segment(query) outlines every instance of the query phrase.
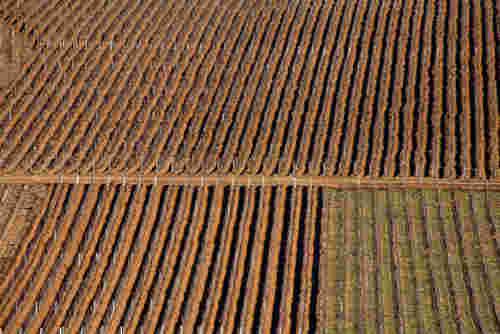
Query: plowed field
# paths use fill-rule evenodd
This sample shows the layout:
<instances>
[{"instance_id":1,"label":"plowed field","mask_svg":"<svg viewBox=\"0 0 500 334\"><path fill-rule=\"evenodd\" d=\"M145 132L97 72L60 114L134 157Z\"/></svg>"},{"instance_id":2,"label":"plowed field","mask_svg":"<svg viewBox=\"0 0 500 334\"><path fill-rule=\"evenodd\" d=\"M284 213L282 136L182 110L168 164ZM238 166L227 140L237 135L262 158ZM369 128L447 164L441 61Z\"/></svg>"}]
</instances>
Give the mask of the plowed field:
<instances>
[{"instance_id":1,"label":"plowed field","mask_svg":"<svg viewBox=\"0 0 500 334\"><path fill-rule=\"evenodd\" d=\"M0 0L0 334L195 333L267 334L310 333L481 334L500 333L500 1L490 0L85 0Z\"/></svg>"},{"instance_id":2,"label":"plowed field","mask_svg":"<svg viewBox=\"0 0 500 334\"><path fill-rule=\"evenodd\" d=\"M43 191L44 197L16 245L17 253L10 257L10 269L0 283L0 327L8 333L23 330L27 333L66 331L73 333L142 333L199 333L321 333L323 328L333 333L387 332L468 333L495 333L499 331L500 286L497 278L500 273L500 192L435 190L337 190L323 187L263 186L174 186L58 185L22 190L11 185L1 187L4 199ZM3 200L3 209L12 201Z\"/></svg>"},{"instance_id":3,"label":"plowed field","mask_svg":"<svg viewBox=\"0 0 500 334\"><path fill-rule=\"evenodd\" d=\"M346 176L407 176L443 178L492 178L500 175L499 119L500 75L499 5L498 1L428 0L346 0L332 1L196 0L174 1L134 0L109 1L29 0L4 0L0 9L1 19L32 43L35 54L12 83L0 93L0 166L2 174L25 173L41 175L45 173L149 173L195 175L224 174Z\"/></svg>"},{"instance_id":4,"label":"plowed field","mask_svg":"<svg viewBox=\"0 0 500 334\"><path fill-rule=\"evenodd\" d=\"M187 333L292 333L319 332L319 260L321 227L325 224L324 195L318 188L299 187L159 186L51 185L13 260L12 268L0 285L0 327L7 333L41 333L53 333L63 328L64 333Z\"/></svg>"}]
</instances>

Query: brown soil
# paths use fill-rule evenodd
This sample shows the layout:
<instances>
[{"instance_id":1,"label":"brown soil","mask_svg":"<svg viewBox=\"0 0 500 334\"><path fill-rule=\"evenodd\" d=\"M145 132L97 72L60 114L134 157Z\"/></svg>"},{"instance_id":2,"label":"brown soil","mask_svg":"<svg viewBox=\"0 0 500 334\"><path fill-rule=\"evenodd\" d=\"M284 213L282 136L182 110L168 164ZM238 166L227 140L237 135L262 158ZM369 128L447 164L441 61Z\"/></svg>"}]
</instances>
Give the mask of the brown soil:
<instances>
[{"instance_id":1,"label":"brown soil","mask_svg":"<svg viewBox=\"0 0 500 334\"><path fill-rule=\"evenodd\" d=\"M47 186L43 185L7 185L5 188L0 199L0 282L2 282L9 270L12 262L15 258L20 246L35 220L37 216L41 206L47 195Z\"/></svg>"},{"instance_id":2,"label":"brown soil","mask_svg":"<svg viewBox=\"0 0 500 334\"><path fill-rule=\"evenodd\" d=\"M292 1L282 4L261 0L247 4L241 0L213 2L205 0L170 3L122 1L104 4L98 1L64 4L52 0L42 3L31 0L18 4L12 0L1 11L5 23L3 28L35 44L35 57L20 68L19 79L2 93L1 108L0 170L3 174L22 171L36 175L78 172L86 176L94 171L105 174L160 173L164 175L195 175L246 174L316 176L425 177L455 179L494 179L500 169L498 113L499 100L498 39L497 8L493 0L478 4L448 1L441 3L396 0L386 3L363 0L338 2ZM4 62L15 63L15 43L2 40Z\"/></svg>"},{"instance_id":3,"label":"brown soil","mask_svg":"<svg viewBox=\"0 0 500 334\"><path fill-rule=\"evenodd\" d=\"M0 6L0 332L29 332L148 333L318 333L326 328L334 332L499 333L499 267L500 113L499 1L364 0L282 1L256 0L113 1L3 0ZM330 188L336 188L336 200L328 200Z\"/></svg>"},{"instance_id":4,"label":"brown soil","mask_svg":"<svg viewBox=\"0 0 500 334\"><path fill-rule=\"evenodd\" d=\"M0 89L5 88L21 73L23 65L27 61L31 54L31 51L24 36L5 23L4 23L0 17Z\"/></svg>"}]
</instances>

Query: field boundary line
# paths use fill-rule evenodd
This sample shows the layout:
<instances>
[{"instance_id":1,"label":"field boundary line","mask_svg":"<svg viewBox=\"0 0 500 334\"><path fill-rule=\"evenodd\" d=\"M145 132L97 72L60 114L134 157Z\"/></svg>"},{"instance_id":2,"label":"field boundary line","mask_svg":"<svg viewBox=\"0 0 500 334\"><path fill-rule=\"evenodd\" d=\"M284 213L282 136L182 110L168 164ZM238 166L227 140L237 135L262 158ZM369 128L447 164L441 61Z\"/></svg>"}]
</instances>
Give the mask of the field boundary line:
<instances>
[{"instance_id":1,"label":"field boundary line","mask_svg":"<svg viewBox=\"0 0 500 334\"><path fill-rule=\"evenodd\" d=\"M298 186L326 186L334 188L425 188L436 189L440 188L459 189L483 189L500 190L500 179L444 179L425 177L366 177L314 176L273 176L251 175L236 175L214 176L207 175L199 176L165 175L129 175L117 174L85 175L74 174L62 175L29 175L20 174L16 175L0 176L0 184L59 184L63 183L70 184L142 184L165 185L200 185L263 186L289 185Z\"/></svg>"}]
</instances>

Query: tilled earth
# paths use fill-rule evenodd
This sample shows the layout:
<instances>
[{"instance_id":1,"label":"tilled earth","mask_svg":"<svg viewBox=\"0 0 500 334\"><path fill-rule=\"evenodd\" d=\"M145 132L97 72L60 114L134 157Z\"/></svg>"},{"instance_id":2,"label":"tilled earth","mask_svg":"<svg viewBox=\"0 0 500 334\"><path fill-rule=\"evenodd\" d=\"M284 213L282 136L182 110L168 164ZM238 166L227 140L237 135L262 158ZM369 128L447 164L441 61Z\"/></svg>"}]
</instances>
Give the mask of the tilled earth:
<instances>
[{"instance_id":1,"label":"tilled earth","mask_svg":"<svg viewBox=\"0 0 500 334\"><path fill-rule=\"evenodd\" d=\"M193 0L179 1L131 0L111 1L5 0L0 14L7 24L28 39L37 51L9 87L0 93L0 167L4 173L105 173L216 174L360 176L402 176L491 179L500 175L499 119L500 77L499 5L497 1L429 0L341 0L337 1Z\"/></svg>"},{"instance_id":2,"label":"tilled earth","mask_svg":"<svg viewBox=\"0 0 500 334\"><path fill-rule=\"evenodd\" d=\"M492 0L311 0L299 1L247 0L88 0L3 0L0 5L0 176L6 183L0 186L0 329L7 333L217 333L413 333L500 333L499 194L487 187L500 177L500 2ZM454 190L359 190L362 178L375 188L387 180L386 188L412 181L427 187L434 179ZM175 181L177 176L188 181L177 185L155 185L156 179ZM137 175L148 179L149 185L124 184ZM225 185L203 185L208 176L225 179ZM234 175L239 181L262 180L262 185L232 185ZM97 176L114 180L83 185L79 182ZM459 190L467 182L476 182L481 191ZM357 191L334 189L325 186L356 185ZM35 181L39 184L13 184L22 179ZM266 179L285 183L264 185Z\"/></svg>"}]
</instances>

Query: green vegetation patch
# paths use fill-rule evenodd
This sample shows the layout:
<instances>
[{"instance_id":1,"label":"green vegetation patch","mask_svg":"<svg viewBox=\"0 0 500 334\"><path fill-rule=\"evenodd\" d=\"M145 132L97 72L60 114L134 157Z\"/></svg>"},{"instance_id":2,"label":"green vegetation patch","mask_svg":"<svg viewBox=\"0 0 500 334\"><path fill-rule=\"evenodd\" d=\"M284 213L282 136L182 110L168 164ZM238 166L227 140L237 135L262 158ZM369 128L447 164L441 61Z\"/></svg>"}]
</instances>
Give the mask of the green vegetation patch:
<instances>
[{"instance_id":1,"label":"green vegetation patch","mask_svg":"<svg viewBox=\"0 0 500 334\"><path fill-rule=\"evenodd\" d=\"M346 190L330 189L328 193L328 221L325 230L328 236L324 276L327 299L323 329L327 333L500 333L500 249L499 245L500 211L500 192L484 191L420 190Z\"/></svg>"}]
</instances>

